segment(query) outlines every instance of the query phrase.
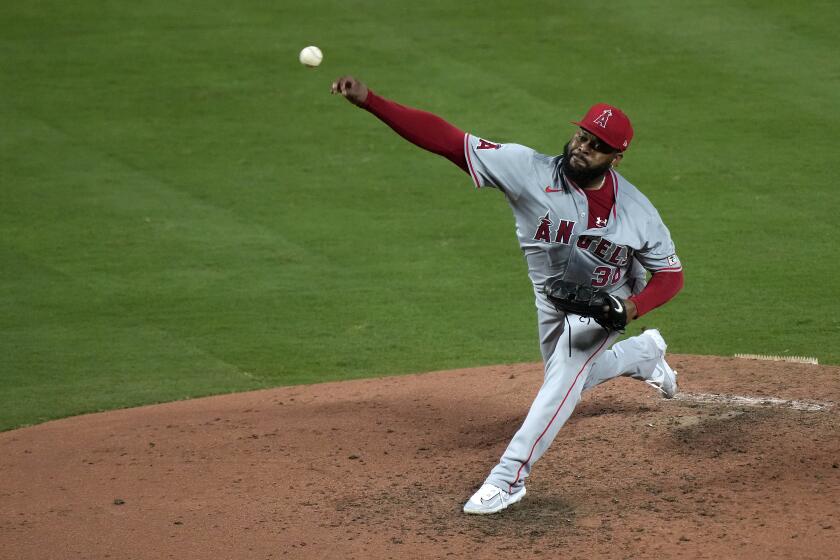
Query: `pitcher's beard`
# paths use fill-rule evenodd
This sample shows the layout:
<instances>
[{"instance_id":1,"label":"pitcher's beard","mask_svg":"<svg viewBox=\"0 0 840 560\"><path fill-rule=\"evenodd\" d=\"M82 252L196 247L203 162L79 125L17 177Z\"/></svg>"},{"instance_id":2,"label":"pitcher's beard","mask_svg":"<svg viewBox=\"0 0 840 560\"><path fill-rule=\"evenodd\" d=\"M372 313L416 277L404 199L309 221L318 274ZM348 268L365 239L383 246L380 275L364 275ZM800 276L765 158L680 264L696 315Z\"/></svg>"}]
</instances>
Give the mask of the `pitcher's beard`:
<instances>
[{"instance_id":1,"label":"pitcher's beard","mask_svg":"<svg viewBox=\"0 0 840 560\"><path fill-rule=\"evenodd\" d=\"M569 147L571 143L567 143L564 148L563 158L561 168L564 174L575 183L578 185L584 186L589 184L600 178L607 172L610 167L610 162L596 167L576 169L569 165L571 155Z\"/></svg>"}]
</instances>

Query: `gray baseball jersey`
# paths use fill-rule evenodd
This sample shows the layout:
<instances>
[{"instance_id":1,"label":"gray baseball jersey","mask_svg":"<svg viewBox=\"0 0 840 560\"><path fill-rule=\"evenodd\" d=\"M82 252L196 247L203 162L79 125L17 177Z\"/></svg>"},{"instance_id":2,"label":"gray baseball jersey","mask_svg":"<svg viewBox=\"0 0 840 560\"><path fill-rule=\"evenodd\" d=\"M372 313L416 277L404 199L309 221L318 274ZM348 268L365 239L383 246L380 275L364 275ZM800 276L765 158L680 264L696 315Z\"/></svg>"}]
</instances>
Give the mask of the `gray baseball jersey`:
<instances>
[{"instance_id":1,"label":"gray baseball jersey","mask_svg":"<svg viewBox=\"0 0 840 560\"><path fill-rule=\"evenodd\" d=\"M465 151L471 177L477 187L496 187L504 193L514 214L518 239L528 264L530 278L535 286L541 286L547 276L563 274L566 279L581 283L591 281L592 286L625 298L641 289L644 276L643 268L653 272L682 270L668 229L649 200L630 183L615 171L611 170L615 192L615 203L606 227L588 229L588 202L584 192L563 179L559 171L561 157L544 155L520 144L498 144L467 134L465 138Z\"/></svg>"}]
</instances>

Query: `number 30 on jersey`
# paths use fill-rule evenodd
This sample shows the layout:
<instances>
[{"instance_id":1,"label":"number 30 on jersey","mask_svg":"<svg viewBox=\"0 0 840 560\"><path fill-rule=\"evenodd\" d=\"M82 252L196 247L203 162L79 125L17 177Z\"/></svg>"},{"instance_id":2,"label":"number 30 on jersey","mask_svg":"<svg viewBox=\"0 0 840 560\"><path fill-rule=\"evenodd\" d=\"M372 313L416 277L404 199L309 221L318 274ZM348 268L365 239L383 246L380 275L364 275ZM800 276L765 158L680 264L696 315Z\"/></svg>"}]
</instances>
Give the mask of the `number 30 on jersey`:
<instances>
[{"instance_id":1,"label":"number 30 on jersey","mask_svg":"<svg viewBox=\"0 0 840 560\"><path fill-rule=\"evenodd\" d=\"M621 278L621 268L614 268L606 266L599 266L594 269L592 281L592 287L605 287L609 282L612 286L618 283Z\"/></svg>"}]
</instances>

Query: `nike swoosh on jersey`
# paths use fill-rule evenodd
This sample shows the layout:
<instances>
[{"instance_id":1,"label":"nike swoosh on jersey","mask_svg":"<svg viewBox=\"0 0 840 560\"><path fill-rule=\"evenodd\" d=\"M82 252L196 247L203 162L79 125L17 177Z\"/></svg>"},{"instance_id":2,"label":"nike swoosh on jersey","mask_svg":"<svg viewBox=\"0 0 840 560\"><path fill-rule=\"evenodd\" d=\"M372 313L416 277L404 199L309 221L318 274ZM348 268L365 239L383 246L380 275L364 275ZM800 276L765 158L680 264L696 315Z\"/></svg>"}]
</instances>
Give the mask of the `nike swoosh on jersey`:
<instances>
[{"instance_id":1,"label":"nike swoosh on jersey","mask_svg":"<svg viewBox=\"0 0 840 560\"><path fill-rule=\"evenodd\" d=\"M547 193L562 192L563 189L555 189L550 186L546 186L545 188L545 192Z\"/></svg>"}]
</instances>

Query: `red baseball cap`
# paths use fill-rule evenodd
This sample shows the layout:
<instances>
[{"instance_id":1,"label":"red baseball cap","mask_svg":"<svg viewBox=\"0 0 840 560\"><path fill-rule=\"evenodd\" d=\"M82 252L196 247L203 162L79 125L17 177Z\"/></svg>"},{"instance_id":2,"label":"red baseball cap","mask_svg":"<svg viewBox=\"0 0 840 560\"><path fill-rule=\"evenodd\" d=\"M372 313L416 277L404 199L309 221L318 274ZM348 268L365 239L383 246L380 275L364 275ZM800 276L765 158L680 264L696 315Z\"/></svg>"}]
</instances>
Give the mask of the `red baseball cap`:
<instances>
[{"instance_id":1,"label":"red baseball cap","mask_svg":"<svg viewBox=\"0 0 840 560\"><path fill-rule=\"evenodd\" d=\"M625 113L616 107L603 103L597 103L591 107L582 120L578 122L571 121L586 130L616 150L623 151L627 149L633 136L633 129L629 119Z\"/></svg>"}]
</instances>

